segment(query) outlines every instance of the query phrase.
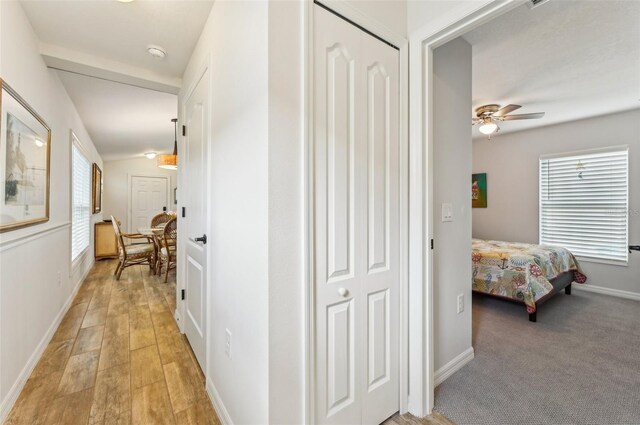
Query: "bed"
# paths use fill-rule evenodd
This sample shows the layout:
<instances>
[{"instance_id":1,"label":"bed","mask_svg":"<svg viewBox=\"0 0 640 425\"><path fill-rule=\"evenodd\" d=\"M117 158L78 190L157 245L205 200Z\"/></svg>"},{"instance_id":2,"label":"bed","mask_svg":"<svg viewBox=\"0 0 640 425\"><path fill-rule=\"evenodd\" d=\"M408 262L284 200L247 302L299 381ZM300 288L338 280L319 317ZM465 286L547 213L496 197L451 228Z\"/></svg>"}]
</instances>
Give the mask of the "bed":
<instances>
[{"instance_id":1,"label":"bed","mask_svg":"<svg viewBox=\"0 0 640 425\"><path fill-rule=\"evenodd\" d=\"M566 294L571 294L571 286L572 282L583 283L587 280L576 259L567 249L555 246L541 245L474 239L472 243L472 261L473 291L514 301L525 305L529 314L529 320L533 322L537 320L537 309L540 304L557 293L564 289Z\"/></svg>"}]
</instances>

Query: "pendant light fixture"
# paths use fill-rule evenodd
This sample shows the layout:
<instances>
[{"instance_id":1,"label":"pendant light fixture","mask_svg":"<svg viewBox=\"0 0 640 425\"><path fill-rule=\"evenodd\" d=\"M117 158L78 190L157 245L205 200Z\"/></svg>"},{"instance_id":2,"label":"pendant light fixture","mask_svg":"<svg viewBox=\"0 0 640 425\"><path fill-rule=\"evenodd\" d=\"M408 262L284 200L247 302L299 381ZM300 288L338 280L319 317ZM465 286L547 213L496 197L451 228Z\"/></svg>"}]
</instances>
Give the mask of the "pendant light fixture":
<instances>
[{"instance_id":1,"label":"pendant light fixture","mask_svg":"<svg viewBox=\"0 0 640 425\"><path fill-rule=\"evenodd\" d=\"M177 147L177 117L171 120L174 124L174 147L173 154L162 154L157 156L157 163L158 167L165 169L173 170L177 170L178 166L177 167L178 162Z\"/></svg>"}]
</instances>

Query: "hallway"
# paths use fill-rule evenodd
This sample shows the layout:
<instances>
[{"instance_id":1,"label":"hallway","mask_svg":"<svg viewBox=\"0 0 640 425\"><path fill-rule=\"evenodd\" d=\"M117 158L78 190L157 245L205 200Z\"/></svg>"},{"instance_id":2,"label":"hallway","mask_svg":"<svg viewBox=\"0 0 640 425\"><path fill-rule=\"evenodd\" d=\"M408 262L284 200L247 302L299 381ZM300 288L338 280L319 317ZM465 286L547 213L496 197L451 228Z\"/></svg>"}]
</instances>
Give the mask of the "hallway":
<instances>
[{"instance_id":1,"label":"hallway","mask_svg":"<svg viewBox=\"0 0 640 425\"><path fill-rule=\"evenodd\" d=\"M112 273L116 266L115 261L103 261L96 263L79 290L71 306L22 391L6 423L11 425L62 424L171 424L212 425L220 423L205 391L204 378L183 336L179 331L172 314L175 309L175 275L171 274L169 284L164 284L161 278L150 275L147 266L130 267L124 271L120 281L116 281Z\"/></svg>"}]
</instances>

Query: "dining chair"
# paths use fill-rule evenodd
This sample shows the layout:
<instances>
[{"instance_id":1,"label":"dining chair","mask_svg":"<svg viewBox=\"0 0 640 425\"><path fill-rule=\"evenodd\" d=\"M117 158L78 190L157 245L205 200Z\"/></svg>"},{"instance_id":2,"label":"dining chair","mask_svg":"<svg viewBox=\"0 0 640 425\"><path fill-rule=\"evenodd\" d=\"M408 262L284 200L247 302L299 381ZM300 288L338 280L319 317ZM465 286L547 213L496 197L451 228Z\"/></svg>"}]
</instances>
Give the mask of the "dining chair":
<instances>
[{"instance_id":1,"label":"dining chair","mask_svg":"<svg viewBox=\"0 0 640 425\"><path fill-rule=\"evenodd\" d=\"M135 265L149 265L150 269L153 270L154 254L154 246L149 237L139 234L132 234L122 233L120 227L120 223L115 217L111 216L111 218L118 244L119 262L114 274L119 281L122 271L126 268ZM125 244L125 239L136 240L145 239L148 243Z\"/></svg>"},{"instance_id":2,"label":"dining chair","mask_svg":"<svg viewBox=\"0 0 640 425\"><path fill-rule=\"evenodd\" d=\"M170 269L176 268L176 252L177 230L177 218L173 218L165 225L161 241L159 271L162 272L162 266L166 265L165 283L168 282L168 276Z\"/></svg>"},{"instance_id":3,"label":"dining chair","mask_svg":"<svg viewBox=\"0 0 640 425\"><path fill-rule=\"evenodd\" d=\"M161 227L165 225L169 221L174 217L166 212L162 212L152 217L150 226L152 229ZM154 260L153 262L154 266L154 270L159 276L160 272L159 264L160 266L160 246L158 238L153 237L152 241L154 245Z\"/></svg>"},{"instance_id":4,"label":"dining chair","mask_svg":"<svg viewBox=\"0 0 640 425\"><path fill-rule=\"evenodd\" d=\"M165 211L154 216L151 221L151 228L155 228L168 222L171 220L172 216L166 213Z\"/></svg>"}]
</instances>

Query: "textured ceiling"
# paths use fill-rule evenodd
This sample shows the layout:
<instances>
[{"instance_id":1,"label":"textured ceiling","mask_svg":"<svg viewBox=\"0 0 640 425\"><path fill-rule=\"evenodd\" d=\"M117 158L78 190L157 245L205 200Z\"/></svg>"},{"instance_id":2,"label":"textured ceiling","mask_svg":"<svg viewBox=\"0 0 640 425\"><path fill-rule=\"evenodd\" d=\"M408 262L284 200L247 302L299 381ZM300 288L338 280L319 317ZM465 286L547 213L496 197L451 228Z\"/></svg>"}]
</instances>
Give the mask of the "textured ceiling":
<instances>
[{"instance_id":1,"label":"textured ceiling","mask_svg":"<svg viewBox=\"0 0 640 425\"><path fill-rule=\"evenodd\" d=\"M122 3L114 0L84 1L49 1L22 1L21 4L44 50L56 52L61 49L71 57L89 57L99 70L102 63L115 64L115 70L125 74L132 69L137 70L136 77L155 79L170 78L179 83L210 12L213 1L137 1ZM177 116L177 95L142 88L145 84L128 85L109 81L109 76L87 72L101 79L63 71L57 71L95 145L104 160L130 158L150 151L165 152L173 150L174 130L170 119ZM158 60L148 55L146 47L151 44L162 46L168 54L164 60Z\"/></svg>"},{"instance_id":2,"label":"textured ceiling","mask_svg":"<svg viewBox=\"0 0 640 425\"><path fill-rule=\"evenodd\" d=\"M524 107L513 113L547 112L541 120L513 121L500 124L502 132L515 131L616 112L640 107L640 1L573 1L551 0L533 9L523 5L462 36L473 46L473 108L490 103L504 104L515 103ZM475 127L473 137L482 136Z\"/></svg>"},{"instance_id":3,"label":"textured ceiling","mask_svg":"<svg viewBox=\"0 0 640 425\"><path fill-rule=\"evenodd\" d=\"M122 3L114 0L104 1L50 1L21 1L22 6L38 37L42 43L53 45L117 62L151 70L163 76L181 77L203 28L214 1L135 1L128 3ZM157 60L147 54L146 48L150 44L159 45L166 49L167 55L164 60Z\"/></svg>"},{"instance_id":4,"label":"textured ceiling","mask_svg":"<svg viewBox=\"0 0 640 425\"><path fill-rule=\"evenodd\" d=\"M160 92L66 72L58 71L59 76L77 109L98 151L105 161L140 156L149 151L162 152L169 152L173 151L174 127L170 120L177 117L177 95Z\"/></svg>"}]
</instances>

